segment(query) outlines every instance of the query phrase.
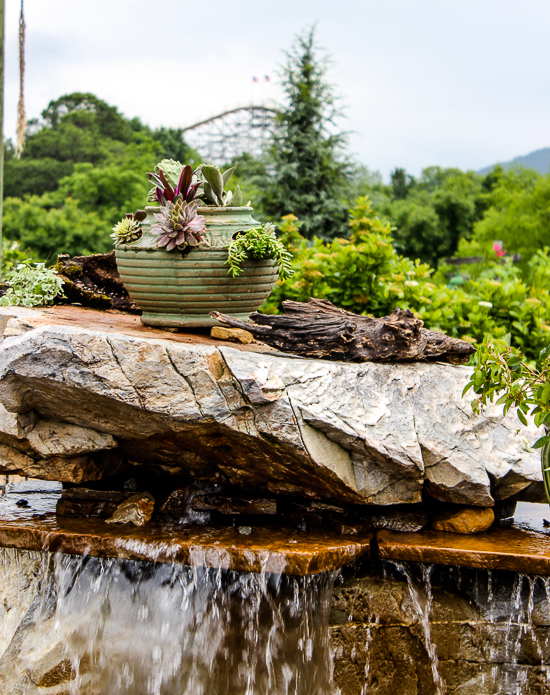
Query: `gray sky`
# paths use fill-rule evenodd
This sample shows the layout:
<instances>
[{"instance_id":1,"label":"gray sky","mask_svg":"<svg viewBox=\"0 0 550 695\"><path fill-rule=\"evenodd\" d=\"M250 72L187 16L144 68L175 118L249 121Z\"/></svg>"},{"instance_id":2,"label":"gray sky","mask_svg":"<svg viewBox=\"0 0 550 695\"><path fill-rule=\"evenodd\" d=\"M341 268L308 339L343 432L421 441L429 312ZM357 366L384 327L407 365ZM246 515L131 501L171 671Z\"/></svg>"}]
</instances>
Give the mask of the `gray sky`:
<instances>
[{"instance_id":1,"label":"gray sky","mask_svg":"<svg viewBox=\"0 0 550 695\"><path fill-rule=\"evenodd\" d=\"M281 97L276 72L296 34L312 23L318 23L318 43L331 54L334 63L329 75L347 108L343 127L354 132L350 141L352 151L360 161L388 176L394 166L403 166L416 175L423 167L435 164L475 169L549 145L550 3L546 0L276 0L63 0L25 0L27 31L26 107L29 117L37 116L50 100L70 91L93 92L131 117L136 115L152 126L183 126L237 105ZM18 91L17 41L19 0L6 0L6 135L14 134ZM261 78L255 86L252 76Z\"/></svg>"}]
</instances>

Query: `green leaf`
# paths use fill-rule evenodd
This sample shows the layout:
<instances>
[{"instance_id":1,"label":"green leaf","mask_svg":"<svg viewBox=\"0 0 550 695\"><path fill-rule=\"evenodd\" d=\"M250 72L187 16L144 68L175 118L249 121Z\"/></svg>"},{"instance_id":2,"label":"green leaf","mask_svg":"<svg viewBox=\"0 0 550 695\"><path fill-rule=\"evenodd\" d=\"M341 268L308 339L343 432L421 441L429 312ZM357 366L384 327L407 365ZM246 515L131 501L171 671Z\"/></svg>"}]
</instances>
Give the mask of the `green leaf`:
<instances>
[{"instance_id":1,"label":"green leaf","mask_svg":"<svg viewBox=\"0 0 550 695\"><path fill-rule=\"evenodd\" d=\"M219 206L219 202L218 199L213 192L211 188L209 183L205 182L203 185L203 191L204 195L209 203L214 206Z\"/></svg>"},{"instance_id":2,"label":"green leaf","mask_svg":"<svg viewBox=\"0 0 550 695\"><path fill-rule=\"evenodd\" d=\"M236 165L232 167L223 172L223 183L224 187L228 185L227 184L232 175L237 167Z\"/></svg>"},{"instance_id":3,"label":"green leaf","mask_svg":"<svg viewBox=\"0 0 550 695\"><path fill-rule=\"evenodd\" d=\"M535 449L539 449L549 442L550 442L550 436L547 435L540 438L533 444L533 448Z\"/></svg>"},{"instance_id":4,"label":"green leaf","mask_svg":"<svg viewBox=\"0 0 550 695\"><path fill-rule=\"evenodd\" d=\"M233 205L234 207L238 207L242 206L242 192L239 185L237 185L233 197Z\"/></svg>"},{"instance_id":5,"label":"green leaf","mask_svg":"<svg viewBox=\"0 0 550 695\"><path fill-rule=\"evenodd\" d=\"M223 177L218 167L214 165L203 165L201 170L212 191L220 201L223 199L224 185Z\"/></svg>"},{"instance_id":6,"label":"green leaf","mask_svg":"<svg viewBox=\"0 0 550 695\"><path fill-rule=\"evenodd\" d=\"M528 424L527 420L523 412L519 409L517 411L517 415L519 419L523 425L527 426Z\"/></svg>"},{"instance_id":7,"label":"green leaf","mask_svg":"<svg viewBox=\"0 0 550 695\"><path fill-rule=\"evenodd\" d=\"M474 386L474 384L471 380L466 386L464 389L462 393L462 397L464 397L467 392Z\"/></svg>"}]
</instances>

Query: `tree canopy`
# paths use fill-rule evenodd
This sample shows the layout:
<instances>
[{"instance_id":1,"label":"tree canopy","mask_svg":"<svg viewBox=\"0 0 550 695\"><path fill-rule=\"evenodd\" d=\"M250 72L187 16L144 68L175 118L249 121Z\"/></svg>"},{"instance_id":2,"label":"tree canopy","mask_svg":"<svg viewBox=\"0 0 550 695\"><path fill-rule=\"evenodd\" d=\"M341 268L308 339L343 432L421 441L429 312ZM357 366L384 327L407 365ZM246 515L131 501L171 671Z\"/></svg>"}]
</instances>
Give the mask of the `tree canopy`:
<instances>
[{"instance_id":1,"label":"tree canopy","mask_svg":"<svg viewBox=\"0 0 550 695\"><path fill-rule=\"evenodd\" d=\"M59 253L82 254L110 250L109 228L125 213L143 206L149 187L146 175L163 157L200 162L199 155L184 142L181 129L160 128L154 131L137 119L127 119L114 107L89 93L73 93L52 101L42 113L42 119L30 122L24 151L20 159L15 158L14 148L9 140L5 145L4 232L8 239L18 241L40 259L53 259Z\"/></svg>"}]
</instances>

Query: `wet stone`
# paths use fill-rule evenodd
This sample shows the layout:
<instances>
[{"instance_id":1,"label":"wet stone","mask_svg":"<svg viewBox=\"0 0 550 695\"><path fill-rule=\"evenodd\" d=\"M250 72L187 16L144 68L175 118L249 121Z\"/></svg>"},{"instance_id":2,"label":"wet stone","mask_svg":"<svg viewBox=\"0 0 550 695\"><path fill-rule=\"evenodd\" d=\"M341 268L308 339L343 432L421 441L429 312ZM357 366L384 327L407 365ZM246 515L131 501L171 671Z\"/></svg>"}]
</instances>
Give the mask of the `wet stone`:
<instances>
[{"instance_id":1,"label":"wet stone","mask_svg":"<svg viewBox=\"0 0 550 695\"><path fill-rule=\"evenodd\" d=\"M373 529L386 529L391 531L404 532L417 532L421 531L427 527L430 519L430 513L410 512L399 510L395 510L387 513L372 515L368 519Z\"/></svg>"},{"instance_id":2,"label":"wet stone","mask_svg":"<svg viewBox=\"0 0 550 695\"><path fill-rule=\"evenodd\" d=\"M119 491L115 490L111 491L90 489L82 487L64 488L61 497L58 501L56 507L56 514L63 517L85 518L89 517L106 518L111 517L115 512L118 506L130 498L133 493L128 491Z\"/></svg>"},{"instance_id":3,"label":"wet stone","mask_svg":"<svg viewBox=\"0 0 550 695\"><path fill-rule=\"evenodd\" d=\"M106 523L117 524L124 524L131 523L137 526L143 526L151 519L154 509L155 501L153 496L147 492L133 495L118 506L113 514L111 518L107 519Z\"/></svg>"},{"instance_id":4,"label":"wet stone","mask_svg":"<svg viewBox=\"0 0 550 695\"><path fill-rule=\"evenodd\" d=\"M179 519L184 516L188 508L191 491L189 487L182 487L171 491L167 498L161 506L159 511L175 519Z\"/></svg>"},{"instance_id":5,"label":"wet stone","mask_svg":"<svg viewBox=\"0 0 550 695\"><path fill-rule=\"evenodd\" d=\"M343 535L358 535L366 533L373 527L368 523L355 522L334 516L328 516L325 524L332 530Z\"/></svg>"},{"instance_id":6,"label":"wet stone","mask_svg":"<svg viewBox=\"0 0 550 695\"><path fill-rule=\"evenodd\" d=\"M335 586L330 620L335 661L335 683L342 695L441 695L454 693L462 695L550 695L550 670L548 666L550 638L548 621L540 618L549 605L546 579L507 572L487 572L447 567L424 568L414 563L397 563L383 562L366 565L360 574L349 572L346 581Z\"/></svg>"},{"instance_id":7,"label":"wet stone","mask_svg":"<svg viewBox=\"0 0 550 695\"><path fill-rule=\"evenodd\" d=\"M130 497L135 491L104 490L89 489L82 487L76 487L72 488L64 488L61 495L62 499L97 501L107 501L121 503Z\"/></svg>"},{"instance_id":8,"label":"wet stone","mask_svg":"<svg viewBox=\"0 0 550 695\"><path fill-rule=\"evenodd\" d=\"M256 499L234 498L219 496L196 496L191 500L190 509L197 511L216 511L225 515L238 515L242 514L261 515L275 515L277 512L277 505L275 499Z\"/></svg>"},{"instance_id":9,"label":"wet stone","mask_svg":"<svg viewBox=\"0 0 550 695\"><path fill-rule=\"evenodd\" d=\"M62 498L57 502L56 509L57 516L80 518L96 517L101 518L111 517L115 512L120 504L115 501L99 501L80 499L66 499Z\"/></svg>"},{"instance_id":10,"label":"wet stone","mask_svg":"<svg viewBox=\"0 0 550 695\"><path fill-rule=\"evenodd\" d=\"M475 534L485 532L491 527L495 519L494 511L490 508L467 508L452 512L447 512L437 517L433 523L433 530L463 534Z\"/></svg>"},{"instance_id":11,"label":"wet stone","mask_svg":"<svg viewBox=\"0 0 550 695\"><path fill-rule=\"evenodd\" d=\"M37 683L38 686L42 688L48 688L69 682L75 678L76 673L69 659L65 659L45 673Z\"/></svg>"}]
</instances>

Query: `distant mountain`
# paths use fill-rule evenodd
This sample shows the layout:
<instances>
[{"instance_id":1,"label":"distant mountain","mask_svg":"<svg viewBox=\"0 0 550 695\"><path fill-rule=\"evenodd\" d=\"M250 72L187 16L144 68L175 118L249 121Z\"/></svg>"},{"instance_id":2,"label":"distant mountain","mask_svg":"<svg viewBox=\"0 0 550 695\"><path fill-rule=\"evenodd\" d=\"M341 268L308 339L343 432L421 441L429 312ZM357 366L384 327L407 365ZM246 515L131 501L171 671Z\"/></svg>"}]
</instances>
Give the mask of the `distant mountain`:
<instances>
[{"instance_id":1,"label":"distant mountain","mask_svg":"<svg viewBox=\"0 0 550 695\"><path fill-rule=\"evenodd\" d=\"M539 171L542 174L547 174L550 170L550 148L543 148L524 156L520 156L508 162L500 162L504 169L508 169L514 166L522 166ZM496 165L492 165L481 170L478 173L482 175L488 175Z\"/></svg>"}]
</instances>

